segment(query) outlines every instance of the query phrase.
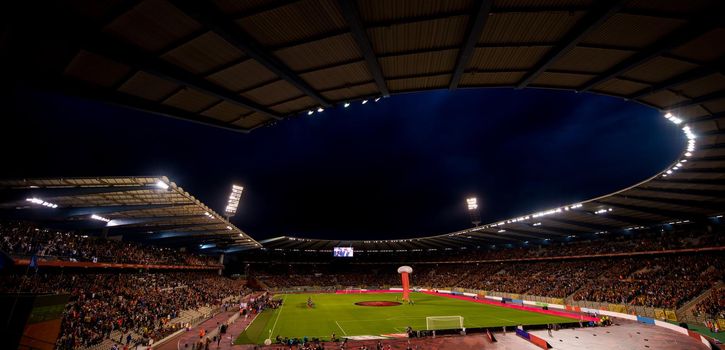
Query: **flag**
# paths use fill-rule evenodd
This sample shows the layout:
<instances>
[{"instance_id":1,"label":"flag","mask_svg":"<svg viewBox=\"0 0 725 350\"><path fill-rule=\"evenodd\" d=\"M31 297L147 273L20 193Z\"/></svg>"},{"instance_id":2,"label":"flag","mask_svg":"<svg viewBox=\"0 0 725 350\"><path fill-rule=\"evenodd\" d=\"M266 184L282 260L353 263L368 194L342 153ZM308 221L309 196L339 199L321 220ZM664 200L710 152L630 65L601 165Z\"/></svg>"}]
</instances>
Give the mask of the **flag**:
<instances>
[{"instance_id":1,"label":"flag","mask_svg":"<svg viewBox=\"0 0 725 350\"><path fill-rule=\"evenodd\" d=\"M33 254L30 260L29 267L32 268L38 269L38 266L37 255Z\"/></svg>"}]
</instances>

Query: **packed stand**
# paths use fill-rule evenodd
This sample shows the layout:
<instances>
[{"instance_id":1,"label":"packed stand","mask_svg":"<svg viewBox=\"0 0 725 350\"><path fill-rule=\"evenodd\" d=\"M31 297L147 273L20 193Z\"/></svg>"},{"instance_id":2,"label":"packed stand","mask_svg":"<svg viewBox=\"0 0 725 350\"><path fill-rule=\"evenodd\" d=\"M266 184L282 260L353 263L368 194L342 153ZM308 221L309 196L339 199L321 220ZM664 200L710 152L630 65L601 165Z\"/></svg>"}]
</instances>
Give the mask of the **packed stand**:
<instances>
[{"instance_id":1,"label":"packed stand","mask_svg":"<svg viewBox=\"0 0 725 350\"><path fill-rule=\"evenodd\" d=\"M147 343L149 339L158 340L179 329L184 326L172 322L185 310L194 310L204 306L221 305L224 298L231 297L240 297L250 291L245 286L245 281L225 278L212 273L182 273L64 274L52 274L38 273L30 276L2 275L2 282L0 292L7 293L27 292L38 293L69 293L70 298L63 313L61 331L56 348L63 350L80 349L98 344L111 337L112 333L121 335L118 340L125 343Z\"/></svg>"},{"instance_id":2,"label":"packed stand","mask_svg":"<svg viewBox=\"0 0 725 350\"><path fill-rule=\"evenodd\" d=\"M180 265L217 265L218 261L213 258L172 249L143 245L111 239L102 239L67 231L63 231L40 228L26 222L0 222L0 249L13 256L30 257L34 255L40 258L56 259L72 261L147 264Z\"/></svg>"},{"instance_id":3,"label":"packed stand","mask_svg":"<svg viewBox=\"0 0 725 350\"><path fill-rule=\"evenodd\" d=\"M692 310L693 315L717 319L725 319L725 287L719 287L721 288L714 289L708 297L700 301Z\"/></svg>"},{"instance_id":4,"label":"packed stand","mask_svg":"<svg viewBox=\"0 0 725 350\"><path fill-rule=\"evenodd\" d=\"M673 254L664 256L620 257L607 257L548 261L429 264L413 264L412 285L421 287L448 288L453 287L558 298L570 297L574 300L615 303L673 309L683 305L723 279L725 272L725 258L715 253L694 255ZM269 288L289 288L299 286L349 286L365 288L400 285L400 278L396 271L398 264L370 264L323 265L290 264L276 270L267 266L253 267L262 274L256 274Z\"/></svg>"}]
</instances>

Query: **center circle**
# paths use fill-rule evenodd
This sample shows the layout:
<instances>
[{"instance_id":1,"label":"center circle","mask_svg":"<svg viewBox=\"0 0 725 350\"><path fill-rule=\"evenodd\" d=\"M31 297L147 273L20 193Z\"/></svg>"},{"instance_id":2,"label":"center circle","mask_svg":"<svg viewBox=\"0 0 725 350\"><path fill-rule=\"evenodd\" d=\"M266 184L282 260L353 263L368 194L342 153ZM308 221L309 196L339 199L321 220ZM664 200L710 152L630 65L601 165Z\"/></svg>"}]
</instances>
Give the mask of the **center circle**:
<instances>
[{"instance_id":1,"label":"center circle","mask_svg":"<svg viewBox=\"0 0 725 350\"><path fill-rule=\"evenodd\" d=\"M356 302L355 305L362 306L382 307L395 306L401 305L401 303L399 302L387 301L365 301L361 302Z\"/></svg>"}]
</instances>

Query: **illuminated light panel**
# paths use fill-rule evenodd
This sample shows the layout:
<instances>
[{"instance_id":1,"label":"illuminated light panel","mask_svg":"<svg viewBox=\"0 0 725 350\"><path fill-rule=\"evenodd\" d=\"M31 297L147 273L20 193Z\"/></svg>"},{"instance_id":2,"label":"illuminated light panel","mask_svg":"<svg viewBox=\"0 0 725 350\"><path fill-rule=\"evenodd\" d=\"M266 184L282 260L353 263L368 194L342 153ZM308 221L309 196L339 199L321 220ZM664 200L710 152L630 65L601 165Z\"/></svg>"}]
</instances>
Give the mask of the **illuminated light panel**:
<instances>
[{"instance_id":1,"label":"illuminated light panel","mask_svg":"<svg viewBox=\"0 0 725 350\"><path fill-rule=\"evenodd\" d=\"M100 221L107 222L107 223L111 221L110 219L94 214L92 214L91 216L91 220L92 219Z\"/></svg>"},{"instance_id":2,"label":"illuminated light panel","mask_svg":"<svg viewBox=\"0 0 725 350\"><path fill-rule=\"evenodd\" d=\"M474 210L478 208L477 203L477 198L473 197L466 199L468 210Z\"/></svg>"},{"instance_id":3,"label":"illuminated light panel","mask_svg":"<svg viewBox=\"0 0 725 350\"><path fill-rule=\"evenodd\" d=\"M241 196L242 192L244 188L242 186L234 185L232 187L232 191L229 197L227 205L225 209L225 214L228 216L233 216L237 211Z\"/></svg>"},{"instance_id":4,"label":"illuminated light panel","mask_svg":"<svg viewBox=\"0 0 725 350\"><path fill-rule=\"evenodd\" d=\"M34 197L32 198L26 198L26 201L36 204L51 208L56 208L59 206L58 205L53 203L47 202L41 199Z\"/></svg>"}]
</instances>

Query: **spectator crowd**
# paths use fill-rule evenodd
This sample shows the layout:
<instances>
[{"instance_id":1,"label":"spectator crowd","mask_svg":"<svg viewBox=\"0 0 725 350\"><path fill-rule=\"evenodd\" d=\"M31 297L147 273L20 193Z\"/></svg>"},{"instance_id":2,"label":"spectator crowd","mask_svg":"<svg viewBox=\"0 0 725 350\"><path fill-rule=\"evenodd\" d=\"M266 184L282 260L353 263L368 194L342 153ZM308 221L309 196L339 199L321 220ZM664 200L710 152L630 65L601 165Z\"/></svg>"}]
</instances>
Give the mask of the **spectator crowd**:
<instances>
[{"instance_id":1,"label":"spectator crowd","mask_svg":"<svg viewBox=\"0 0 725 350\"><path fill-rule=\"evenodd\" d=\"M11 255L25 257L30 257L34 255L40 258L48 258L75 261L146 264L181 265L215 265L218 261L213 258L172 249L151 246L111 239L103 239L72 232L47 229L23 222L6 222L0 222L0 249Z\"/></svg>"},{"instance_id":2,"label":"spectator crowd","mask_svg":"<svg viewBox=\"0 0 725 350\"><path fill-rule=\"evenodd\" d=\"M714 285L725 277L725 260L719 253L693 255L677 254L661 256L607 257L555 260L551 261L515 261L505 262L413 264L412 284L419 287L460 288L560 298L570 297L574 300L602 302L673 309L683 305ZM309 285L313 289L371 288L401 285L396 264L349 264L341 266L330 264L288 264L279 266L269 265L252 267L252 271L267 287L282 289Z\"/></svg>"},{"instance_id":3,"label":"spectator crowd","mask_svg":"<svg viewBox=\"0 0 725 350\"><path fill-rule=\"evenodd\" d=\"M0 293L16 293L21 292L70 294L70 299L64 310L61 325L61 332L57 342L57 349L66 350L79 349L98 344L111 337L113 332L122 343L149 343L162 338L184 326L172 322L185 310L193 310L203 307L220 306L227 297L238 298L249 291L245 286L245 281L231 279L219 276L214 273L190 272L160 273L78 273L66 274L62 273L38 273L27 276L18 274L0 275Z\"/></svg>"}]
</instances>

